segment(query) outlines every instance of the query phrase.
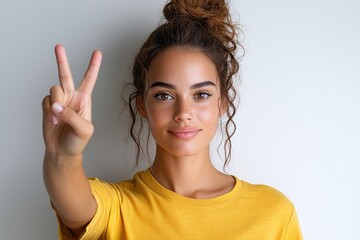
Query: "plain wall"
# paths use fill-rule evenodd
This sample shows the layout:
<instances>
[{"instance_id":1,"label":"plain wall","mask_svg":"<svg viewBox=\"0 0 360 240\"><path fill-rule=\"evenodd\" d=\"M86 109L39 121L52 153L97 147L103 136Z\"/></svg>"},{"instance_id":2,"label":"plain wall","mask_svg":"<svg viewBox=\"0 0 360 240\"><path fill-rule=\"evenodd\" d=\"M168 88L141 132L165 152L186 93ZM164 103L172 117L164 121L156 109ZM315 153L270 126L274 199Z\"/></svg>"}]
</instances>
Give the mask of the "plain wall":
<instances>
[{"instance_id":1,"label":"plain wall","mask_svg":"<svg viewBox=\"0 0 360 240\"><path fill-rule=\"evenodd\" d=\"M294 1L284 0L268 1L232 0L231 10L242 25L246 54L241 66L240 103L236 120L238 129L233 139L233 157L228 172L252 183L265 183L278 189L288 196L296 206L305 239L359 239L358 229L360 225L360 163L360 2L354 0L332 1ZM93 0L77 1L14 0L0 2L0 163L0 238L36 240L43 239L56 239L57 226L42 179L42 159L44 150L41 126L42 117L41 102L51 86L58 83L53 47L59 42L66 46L74 78L78 83L84 72L93 49L101 49L103 53L103 64L93 96L93 120L96 132L86 150L84 165L88 175L112 181L128 178L136 169L132 170L134 154L127 132L129 119L121 99L122 84L130 79L130 68L134 54L147 36L158 25L164 0L98 1ZM215 165L220 166L221 162L215 160Z\"/></svg>"}]
</instances>

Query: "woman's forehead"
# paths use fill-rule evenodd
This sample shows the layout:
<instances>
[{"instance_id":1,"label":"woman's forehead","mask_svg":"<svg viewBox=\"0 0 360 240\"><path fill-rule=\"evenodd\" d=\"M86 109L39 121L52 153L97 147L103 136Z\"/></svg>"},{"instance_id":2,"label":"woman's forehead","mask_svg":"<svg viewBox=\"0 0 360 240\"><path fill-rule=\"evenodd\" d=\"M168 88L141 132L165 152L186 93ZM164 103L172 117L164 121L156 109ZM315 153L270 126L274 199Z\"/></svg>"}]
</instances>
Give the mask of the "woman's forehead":
<instances>
[{"instance_id":1,"label":"woman's forehead","mask_svg":"<svg viewBox=\"0 0 360 240\"><path fill-rule=\"evenodd\" d=\"M197 49L186 47L171 47L162 52L152 60L149 69L149 85L151 85L155 82L169 82L174 85L187 83L188 85L192 85L207 81L213 82L217 86L218 76L216 67L210 58L204 53Z\"/></svg>"}]
</instances>

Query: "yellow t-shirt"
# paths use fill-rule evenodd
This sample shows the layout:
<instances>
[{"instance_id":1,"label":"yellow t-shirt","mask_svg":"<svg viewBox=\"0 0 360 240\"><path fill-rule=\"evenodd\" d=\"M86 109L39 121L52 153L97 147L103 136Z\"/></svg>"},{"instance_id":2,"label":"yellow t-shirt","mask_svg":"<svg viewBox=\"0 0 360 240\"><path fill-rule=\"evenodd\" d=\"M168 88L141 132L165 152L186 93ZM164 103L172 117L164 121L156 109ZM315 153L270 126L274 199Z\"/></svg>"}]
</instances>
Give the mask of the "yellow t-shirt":
<instances>
[{"instance_id":1,"label":"yellow t-shirt","mask_svg":"<svg viewBox=\"0 0 360 240\"><path fill-rule=\"evenodd\" d=\"M85 240L93 240L97 239L116 240L122 239L133 240L213 240L224 240L228 239L235 240L239 239L244 240L274 240L288 239L295 240L302 239L301 233L296 213L293 204L280 192L270 187L263 185L254 185L237 179L234 188L228 193L212 199L192 199L175 193L165 188L154 179L149 169L148 170L137 173L132 180L112 184L95 179L90 180L92 191L98 205L97 212L87 227L80 239ZM59 239L73 239L65 226L59 220Z\"/></svg>"}]
</instances>

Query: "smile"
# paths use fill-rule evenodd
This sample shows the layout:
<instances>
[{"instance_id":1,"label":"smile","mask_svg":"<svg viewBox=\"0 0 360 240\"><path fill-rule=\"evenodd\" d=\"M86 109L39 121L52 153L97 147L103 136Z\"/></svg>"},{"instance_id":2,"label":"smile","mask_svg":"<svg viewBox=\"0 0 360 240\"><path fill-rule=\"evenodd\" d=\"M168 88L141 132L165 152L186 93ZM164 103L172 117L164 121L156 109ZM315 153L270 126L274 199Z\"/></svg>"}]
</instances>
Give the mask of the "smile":
<instances>
[{"instance_id":1,"label":"smile","mask_svg":"<svg viewBox=\"0 0 360 240\"><path fill-rule=\"evenodd\" d=\"M197 135L200 131L199 129L187 128L179 128L177 129L176 129L169 131L168 132L175 137L181 139L189 139Z\"/></svg>"}]
</instances>

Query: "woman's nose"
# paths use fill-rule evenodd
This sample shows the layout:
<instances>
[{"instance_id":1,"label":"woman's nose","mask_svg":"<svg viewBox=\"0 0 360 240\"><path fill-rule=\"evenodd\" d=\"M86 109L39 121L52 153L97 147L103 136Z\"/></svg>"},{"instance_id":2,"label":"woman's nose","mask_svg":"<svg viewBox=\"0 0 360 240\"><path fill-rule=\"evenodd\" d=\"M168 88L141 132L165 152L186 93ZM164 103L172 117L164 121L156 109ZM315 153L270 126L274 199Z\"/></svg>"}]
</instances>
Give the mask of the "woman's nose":
<instances>
[{"instance_id":1,"label":"woman's nose","mask_svg":"<svg viewBox=\"0 0 360 240\"><path fill-rule=\"evenodd\" d=\"M177 121L187 121L192 120L193 116L193 110L190 103L184 99L178 99L176 103L176 107L174 115L174 119Z\"/></svg>"}]
</instances>

